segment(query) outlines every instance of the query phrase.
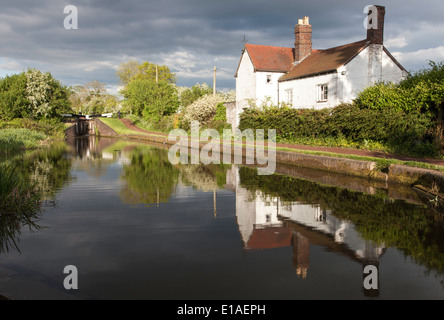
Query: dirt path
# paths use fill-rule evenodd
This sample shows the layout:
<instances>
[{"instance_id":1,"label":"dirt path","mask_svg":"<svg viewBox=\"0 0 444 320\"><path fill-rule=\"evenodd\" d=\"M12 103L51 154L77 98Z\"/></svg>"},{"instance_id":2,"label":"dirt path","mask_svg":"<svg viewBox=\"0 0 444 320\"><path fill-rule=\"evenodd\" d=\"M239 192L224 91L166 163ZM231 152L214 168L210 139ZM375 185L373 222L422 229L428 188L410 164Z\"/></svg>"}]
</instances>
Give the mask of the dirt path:
<instances>
[{"instance_id":1,"label":"dirt path","mask_svg":"<svg viewBox=\"0 0 444 320\"><path fill-rule=\"evenodd\" d=\"M313 146L297 144L291 144L277 143L276 147L290 148L293 149L315 151L329 152L341 154L347 154L359 156L382 158L391 159L396 159L406 161L416 161L439 165L444 165L444 160L439 159L427 158L418 158L401 155L391 154L385 153L383 152L373 151L335 147ZM121 119L122 123L124 123L126 127L132 130L144 133L165 136L167 138L168 134L144 130L134 125L131 120L127 119Z\"/></svg>"}]
</instances>

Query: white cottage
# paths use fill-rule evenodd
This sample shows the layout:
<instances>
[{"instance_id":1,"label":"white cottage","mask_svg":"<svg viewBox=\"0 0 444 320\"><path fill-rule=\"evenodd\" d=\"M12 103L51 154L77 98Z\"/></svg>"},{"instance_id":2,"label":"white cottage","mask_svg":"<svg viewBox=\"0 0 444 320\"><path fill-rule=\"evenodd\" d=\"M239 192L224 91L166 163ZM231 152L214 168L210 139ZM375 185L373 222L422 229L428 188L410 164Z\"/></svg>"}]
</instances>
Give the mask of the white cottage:
<instances>
[{"instance_id":1,"label":"white cottage","mask_svg":"<svg viewBox=\"0 0 444 320\"><path fill-rule=\"evenodd\" d=\"M268 100L274 104L286 103L291 105L295 108L314 108L318 109L332 107L344 102L349 102L354 99L359 91L372 84L379 81L385 81L398 82L407 76L408 72L390 53L383 45L383 35L385 12L385 6L371 6L375 12L369 11L369 25L373 27L367 28L367 39L327 49L317 50L312 48L312 28L307 17L301 18L295 28L295 48L278 47L261 45L245 44L235 76L236 80L236 122L234 126L238 125L239 115L252 101L258 104Z\"/></svg>"}]
</instances>

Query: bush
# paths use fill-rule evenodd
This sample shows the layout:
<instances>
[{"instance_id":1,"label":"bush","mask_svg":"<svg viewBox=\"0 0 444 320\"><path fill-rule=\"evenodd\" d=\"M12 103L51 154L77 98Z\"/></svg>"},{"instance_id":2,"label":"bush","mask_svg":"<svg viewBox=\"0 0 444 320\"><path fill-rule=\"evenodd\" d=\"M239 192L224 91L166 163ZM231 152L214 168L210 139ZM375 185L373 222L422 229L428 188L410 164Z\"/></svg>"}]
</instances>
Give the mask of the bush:
<instances>
[{"instance_id":1,"label":"bush","mask_svg":"<svg viewBox=\"0 0 444 320\"><path fill-rule=\"evenodd\" d=\"M408 112L421 109L421 105L420 102L416 101L415 96L408 92L409 90L392 83L385 83L381 82L372 86L368 87L359 93L355 101L356 106L361 109L372 109L379 110L390 109L398 111L404 111Z\"/></svg>"},{"instance_id":2,"label":"bush","mask_svg":"<svg viewBox=\"0 0 444 320\"><path fill-rule=\"evenodd\" d=\"M202 97L197 100L190 105L182 111L181 127L186 130L190 130L191 121L198 121L201 127L206 126L213 118L217 112L217 106L225 100L219 95L214 95L210 94Z\"/></svg>"},{"instance_id":3,"label":"bush","mask_svg":"<svg viewBox=\"0 0 444 320\"><path fill-rule=\"evenodd\" d=\"M186 88L181 91L179 96L180 98L181 105L184 109L185 108L203 96L207 95L208 94L212 94L213 90L213 89L209 87L206 83L200 84L196 83L198 84L196 84L190 88Z\"/></svg>"},{"instance_id":4,"label":"bush","mask_svg":"<svg viewBox=\"0 0 444 320\"><path fill-rule=\"evenodd\" d=\"M271 107L260 110L256 108L246 109L240 116L239 130L250 129L264 129L267 139L267 129L275 129L277 141L299 142L307 138L329 140L333 139L337 141L346 140L343 144L354 143L360 146L367 146L373 142L381 143L388 151L418 155L436 155L436 151L431 133L436 123L424 114L417 112L407 113L403 111L390 109L361 109L353 104L343 104L334 108L318 110L308 109L293 109L286 107Z\"/></svg>"}]
</instances>

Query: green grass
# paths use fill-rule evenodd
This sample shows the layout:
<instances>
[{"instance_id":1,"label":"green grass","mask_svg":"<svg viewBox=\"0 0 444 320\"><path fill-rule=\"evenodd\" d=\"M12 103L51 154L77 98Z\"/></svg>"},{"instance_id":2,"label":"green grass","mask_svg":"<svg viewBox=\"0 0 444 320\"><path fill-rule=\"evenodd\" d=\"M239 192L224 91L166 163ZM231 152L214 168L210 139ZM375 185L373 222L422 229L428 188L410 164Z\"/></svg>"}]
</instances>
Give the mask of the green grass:
<instances>
[{"instance_id":1,"label":"green grass","mask_svg":"<svg viewBox=\"0 0 444 320\"><path fill-rule=\"evenodd\" d=\"M33 131L42 133L52 140L64 140L65 134L66 124L57 119L34 120L30 119L22 118L17 118L10 121L0 121L0 129L28 129Z\"/></svg>"},{"instance_id":2,"label":"green grass","mask_svg":"<svg viewBox=\"0 0 444 320\"><path fill-rule=\"evenodd\" d=\"M148 121L147 121L142 118L131 114L124 117L132 121L135 126L141 129L145 130L159 133L159 135L166 132L162 132L153 128Z\"/></svg>"},{"instance_id":3,"label":"green grass","mask_svg":"<svg viewBox=\"0 0 444 320\"><path fill-rule=\"evenodd\" d=\"M42 145L45 140L49 138L47 135L41 132L23 128L21 129L0 129L0 154L9 154L13 152L28 149L36 148Z\"/></svg>"},{"instance_id":4,"label":"green grass","mask_svg":"<svg viewBox=\"0 0 444 320\"><path fill-rule=\"evenodd\" d=\"M128 128L122 123L120 119L112 118L100 118L101 121L106 124L110 127L120 135L136 135L143 136L149 135L146 133L140 132L132 130ZM151 136L164 136L159 133L159 135L153 134L149 134ZM149 129L142 128L141 129L147 130Z\"/></svg>"},{"instance_id":5,"label":"green grass","mask_svg":"<svg viewBox=\"0 0 444 320\"><path fill-rule=\"evenodd\" d=\"M140 132L134 131L128 128L122 123L120 119L112 118L100 118L101 121L110 127L117 133L120 135L144 135L144 134Z\"/></svg>"}]
</instances>

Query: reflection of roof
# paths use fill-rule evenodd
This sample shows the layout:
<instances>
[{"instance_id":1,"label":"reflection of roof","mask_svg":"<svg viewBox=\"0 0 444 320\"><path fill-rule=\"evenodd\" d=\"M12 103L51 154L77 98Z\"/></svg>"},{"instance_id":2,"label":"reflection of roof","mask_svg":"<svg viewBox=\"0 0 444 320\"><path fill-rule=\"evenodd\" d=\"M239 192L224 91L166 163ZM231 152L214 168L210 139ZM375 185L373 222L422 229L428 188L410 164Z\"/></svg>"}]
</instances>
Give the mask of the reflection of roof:
<instances>
[{"instance_id":1,"label":"reflection of roof","mask_svg":"<svg viewBox=\"0 0 444 320\"><path fill-rule=\"evenodd\" d=\"M252 234L249 239L246 245L247 249L265 249L283 247L292 245L292 233L291 228L285 227L270 227L268 228L258 229L254 229Z\"/></svg>"},{"instance_id":2,"label":"reflection of roof","mask_svg":"<svg viewBox=\"0 0 444 320\"><path fill-rule=\"evenodd\" d=\"M294 48L279 47L260 45L246 44L245 47L251 59L253 64L256 71L266 71L281 72L283 73L289 71L294 61Z\"/></svg>"},{"instance_id":3,"label":"reflection of roof","mask_svg":"<svg viewBox=\"0 0 444 320\"><path fill-rule=\"evenodd\" d=\"M291 69L288 73L280 78L281 81L289 80L314 75L332 72L338 68L346 64L364 49L369 43L366 39L360 41L340 46L324 50L313 50L309 56Z\"/></svg>"}]
</instances>

